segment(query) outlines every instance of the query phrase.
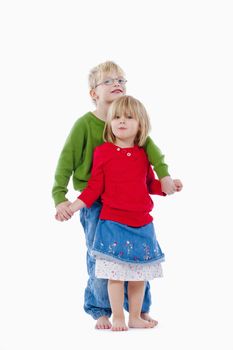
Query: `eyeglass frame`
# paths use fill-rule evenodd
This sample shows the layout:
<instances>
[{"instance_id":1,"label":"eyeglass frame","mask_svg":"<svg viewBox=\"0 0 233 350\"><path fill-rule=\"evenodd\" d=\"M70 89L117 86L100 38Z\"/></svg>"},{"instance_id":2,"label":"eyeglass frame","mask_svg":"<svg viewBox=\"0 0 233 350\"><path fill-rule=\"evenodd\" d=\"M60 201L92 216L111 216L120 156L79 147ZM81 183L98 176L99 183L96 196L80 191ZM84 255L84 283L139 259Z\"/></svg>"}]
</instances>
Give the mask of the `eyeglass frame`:
<instances>
[{"instance_id":1,"label":"eyeglass frame","mask_svg":"<svg viewBox=\"0 0 233 350\"><path fill-rule=\"evenodd\" d=\"M95 86L95 88L99 86L100 85L105 84L103 85L109 86L114 85L112 84L116 81L118 81L118 84L123 85L125 85L127 82L127 80L122 78L118 78L112 79L114 78L108 78L110 79L106 79L106 80L99 83ZM106 81L108 81L108 80L112 82L108 84L106 84ZM119 82L119 80L123 80L123 82Z\"/></svg>"}]
</instances>

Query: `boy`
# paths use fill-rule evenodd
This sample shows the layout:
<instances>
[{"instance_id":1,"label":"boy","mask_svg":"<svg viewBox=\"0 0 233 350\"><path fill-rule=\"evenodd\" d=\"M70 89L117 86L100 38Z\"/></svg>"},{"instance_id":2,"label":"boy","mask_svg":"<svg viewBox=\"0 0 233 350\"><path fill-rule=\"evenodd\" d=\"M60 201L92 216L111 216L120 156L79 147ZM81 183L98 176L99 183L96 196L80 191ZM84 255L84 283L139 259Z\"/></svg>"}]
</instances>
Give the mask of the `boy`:
<instances>
[{"instance_id":1,"label":"boy","mask_svg":"<svg viewBox=\"0 0 233 350\"><path fill-rule=\"evenodd\" d=\"M67 187L71 176L73 175L73 185L75 190L82 191L86 186L91 173L93 151L95 147L103 143L103 131L109 106L116 98L126 93L126 80L123 70L113 62L107 61L92 69L89 76L90 95L96 107L95 111L87 113L76 121L67 139L60 156L55 174L55 180L52 192L57 212L55 216L58 221L67 221L73 214L69 208L70 202L66 197ZM101 208L101 201L96 201L91 208L83 208L80 212L80 220L83 226L86 238L87 252L87 269L89 277L88 283L85 292L84 310L92 316L97 321L96 328L100 329L111 328L111 324L109 320L111 313L107 289L107 280L95 278L95 259L90 255L96 227L98 221ZM158 148L148 136L145 148L148 158L161 182L163 192L170 195L176 191L175 185L169 175L167 166L164 162L164 157ZM141 317L156 324L155 320L151 319L148 313L151 302L150 291L150 286L147 282ZM125 302L124 307L128 311L127 292L127 284L125 290Z\"/></svg>"}]
</instances>

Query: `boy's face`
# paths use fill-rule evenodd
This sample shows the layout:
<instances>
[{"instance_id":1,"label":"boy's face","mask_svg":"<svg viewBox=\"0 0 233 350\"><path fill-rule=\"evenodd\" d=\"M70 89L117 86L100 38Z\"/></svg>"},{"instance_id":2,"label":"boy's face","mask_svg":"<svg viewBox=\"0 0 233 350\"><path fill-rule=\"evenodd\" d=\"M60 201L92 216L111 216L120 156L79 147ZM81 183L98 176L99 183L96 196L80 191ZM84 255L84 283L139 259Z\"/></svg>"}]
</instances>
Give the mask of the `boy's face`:
<instances>
[{"instance_id":1,"label":"boy's face","mask_svg":"<svg viewBox=\"0 0 233 350\"><path fill-rule=\"evenodd\" d=\"M126 82L125 78L123 76L119 76L116 72L110 72L102 75L101 79L97 82L97 86L93 89L90 91L91 95L96 101L96 105L102 104L111 103L117 98L123 95L125 95L126 91L126 85L125 87Z\"/></svg>"}]
</instances>

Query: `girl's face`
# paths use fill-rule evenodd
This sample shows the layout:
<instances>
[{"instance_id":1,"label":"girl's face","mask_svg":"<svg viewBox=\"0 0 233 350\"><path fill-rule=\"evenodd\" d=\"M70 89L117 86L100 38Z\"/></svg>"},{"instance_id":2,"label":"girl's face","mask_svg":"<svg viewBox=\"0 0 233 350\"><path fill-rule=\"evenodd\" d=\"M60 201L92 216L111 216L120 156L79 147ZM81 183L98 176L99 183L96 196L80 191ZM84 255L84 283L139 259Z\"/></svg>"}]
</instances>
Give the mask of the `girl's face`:
<instances>
[{"instance_id":1,"label":"girl's face","mask_svg":"<svg viewBox=\"0 0 233 350\"><path fill-rule=\"evenodd\" d=\"M117 73L112 72L112 73L105 74L103 75L95 88L91 90L92 99L94 97L96 101L97 107L98 105L99 104L112 103L115 99L121 96L125 95L126 91L126 80L123 76L118 76Z\"/></svg>"},{"instance_id":2,"label":"girl's face","mask_svg":"<svg viewBox=\"0 0 233 350\"><path fill-rule=\"evenodd\" d=\"M122 115L120 116L116 115L111 121L111 125L112 131L116 138L117 139L124 141L128 141L131 143L133 143L135 139L139 129L139 122L133 115L125 114L127 115Z\"/></svg>"}]
</instances>

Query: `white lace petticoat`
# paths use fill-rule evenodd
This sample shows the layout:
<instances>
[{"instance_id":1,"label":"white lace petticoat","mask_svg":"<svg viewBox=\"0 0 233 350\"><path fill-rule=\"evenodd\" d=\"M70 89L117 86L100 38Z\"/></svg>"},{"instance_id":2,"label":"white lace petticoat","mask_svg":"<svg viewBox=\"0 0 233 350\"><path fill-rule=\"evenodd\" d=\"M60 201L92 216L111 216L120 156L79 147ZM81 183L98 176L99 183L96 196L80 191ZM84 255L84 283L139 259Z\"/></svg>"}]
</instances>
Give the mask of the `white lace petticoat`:
<instances>
[{"instance_id":1,"label":"white lace petticoat","mask_svg":"<svg viewBox=\"0 0 233 350\"><path fill-rule=\"evenodd\" d=\"M146 281L151 280L155 278L163 277L163 273L161 263L151 264L143 264L123 263L115 261L109 261L101 258L97 258L96 261L95 274L97 278L125 281L142 281L142 280Z\"/></svg>"}]
</instances>

